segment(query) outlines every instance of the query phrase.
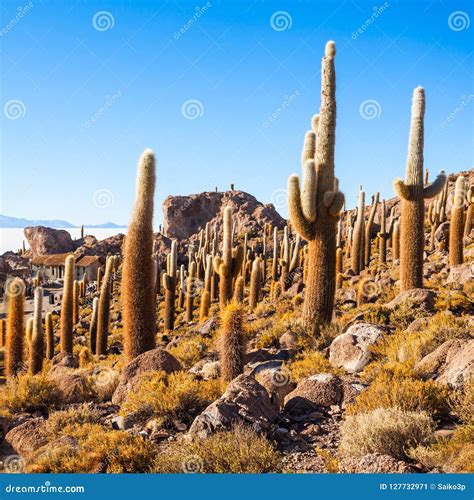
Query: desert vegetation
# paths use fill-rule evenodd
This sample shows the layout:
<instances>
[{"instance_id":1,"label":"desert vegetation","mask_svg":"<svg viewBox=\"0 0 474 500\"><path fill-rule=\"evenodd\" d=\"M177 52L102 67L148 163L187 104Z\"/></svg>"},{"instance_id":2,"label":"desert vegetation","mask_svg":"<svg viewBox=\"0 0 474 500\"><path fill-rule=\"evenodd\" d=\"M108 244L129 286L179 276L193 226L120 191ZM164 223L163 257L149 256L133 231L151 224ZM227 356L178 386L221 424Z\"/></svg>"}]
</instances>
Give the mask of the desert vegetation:
<instances>
[{"instance_id":1,"label":"desert vegetation","mask_svg":"<svg viewBox=\"0 0 474 500\"><path fill-rule=\"evenodd\" d=\"M302 178L295 174L288 178L289 221L283 221L272 207L249 213L246 208L254 198L233 188L225 193L203 193L219 200L217 215L199 224L189 237L181 239L153 232L155 177L158 169L153 152L146 149L138 160L136 194L128 231L118 250L107 247L94 283L76 279L76 253L65 257L61 304L43 313L45 278L40 274L8 277L3 285L6 314L0 321L0 365L3 377L0 387L1 463L8 464L13 455L19 468L31 472L214 472L218 473L317 472L473 472L474 261L473 208L473 171L447 175L442 171L431 184L424 162L424 114L430 110L422 87L414 89L405 178L394 180L395 198L383 199L375 192L370 200L361 186L357 207L348 209L335 174L336 120L336 44L328 41L322 60L320 112L307 118L311 128L304 136L301 160ZM25 315L26 288L33 287L34 309L31 322Z\"/></svg>"}]
</instances>

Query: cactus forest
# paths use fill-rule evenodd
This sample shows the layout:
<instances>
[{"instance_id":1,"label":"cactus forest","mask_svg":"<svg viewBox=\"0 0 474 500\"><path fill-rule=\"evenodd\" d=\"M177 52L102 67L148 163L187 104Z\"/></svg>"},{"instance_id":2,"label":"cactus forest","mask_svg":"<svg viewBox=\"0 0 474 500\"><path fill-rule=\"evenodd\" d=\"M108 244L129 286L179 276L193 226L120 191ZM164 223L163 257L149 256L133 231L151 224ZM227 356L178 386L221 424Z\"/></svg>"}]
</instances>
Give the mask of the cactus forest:
<instances>
[{"instance_id":1,"label":"cactus forest","mask_svg":"<svg viewBox=\"0 0 474 500\"><path fill-rule=\"evenodd\" d=\"M215 211L201 219L190 233L179 238L180 222L157 229L153 219L158 209L154 198L162 177L159 155L146 148L138 158L134 196L126 234L100 242L83 233L76 249L62 254L59 280L46 275L47 263L23 248L15 255L28 263L28 273L2 272L2 313L0 321L0 462L24 471L40 473L299 472L473 472L474 358L474 170L450 171L442 165L425 165L425 118L431 108L430 93L418 85L404 106L409 122L406 161L393 175L391 196L364 191L364 178L359 179L357 206L350 207L343 193L349 187L338 176L335 159L340 118L346 112L338 107L338 70L336 42L317 48L321 58L320 83L311 88L320 109L308 109L301 154L278 179L286 187L285 220L274 208L235 188L229 171L229 190L214 190L189 197L189 203L215 203ZM83 272L85 260L97 256L94 276ZM176 197L177 213L187 211L187 197Z\"/></svg>"}]
</instances>

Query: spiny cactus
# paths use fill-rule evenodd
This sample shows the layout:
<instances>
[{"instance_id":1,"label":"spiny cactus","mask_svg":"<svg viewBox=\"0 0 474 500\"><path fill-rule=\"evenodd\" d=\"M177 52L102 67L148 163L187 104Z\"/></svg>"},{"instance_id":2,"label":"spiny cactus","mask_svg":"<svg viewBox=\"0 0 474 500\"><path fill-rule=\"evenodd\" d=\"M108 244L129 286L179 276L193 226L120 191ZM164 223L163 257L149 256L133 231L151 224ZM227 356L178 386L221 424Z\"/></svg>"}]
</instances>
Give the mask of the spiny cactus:
<instances>
[{"instance_id":1,"label":"spiny cactus","mask_svg":"<svg viewBox=\"0 0 474 500\"><path fill-rule=\"evenodd\" d=\"M90 324L89 329L89 348L92 353L96 353L97 349L97 327L98 319L99 301L99 297L94 297L92 305L92 311Z\"/></svg>"},{"instance_id":2,"label":"spiny cactus","mask_svg":"<svg viewBox=\"0 0 474 500\"><path fill-rule=\"evenodd\" d=\"M397 219L394 223L393 231L392 250L392 258L394 261L399 259L400 255L400 225L398 220Z\"/></svg>"},{"instance_id":3,"label":"spiny cactus","mask_svg":"<svg viewBox=\"0 0 474 500\"><path fill-rule=\"evenodd\" d=\"M14 278L11 280L7 281L7 286L5 291L7 296L7 328L5 350L5 373L7 378L13 377L22 369L23 361L23 340L24 332L23 328L24 308L24 300L25 286L23 281L19 278Z\"/></svg>"},{"instance_id":4,"label":"spiny cactus","mask_svg":"<svg viewBox=\"0 0 474 500\"><path fill-rule=\"evenodd\" d=\"M226 306L222 312L222 326L219 341L219 345L221 372L222 380L229 382L242 373L244 367L245 345L244 316L241 304L231 303Z\"/></svg>"},{"instance_id":5,"label":"spiny cactus","mask_svg":"<svg viewBox=\"0 0 474 500\"><path fill-rule=\"evenodd\" d=\"M171 249L168 258L167 272L163 276L163 286L165 290L164 326L165 331L169 331L174 329L175 311L177 272L177 244L176 240L172 240ZM184 282L184 270L183 272L183 284Z\"/></svg>"},{"instance_id":6,"label":"spiny cactus","mask_svg":"<svg viewBox=\"0 0 474 500\"><path fill-rule=\"evenodd\" d=\"M211 303L210 296L210 292L206 290L204 290L201 296L200 305L200 322L204 322L209 316L210 304Z\"/></svg>"},{"instance_id":7,"label":"spiny cactus","mask_svg":"<svg viewBox=\"0 0 474 500\"><path fill-rule=\"evenodd\" d=\"M178 310L182 310L184 309L185 301L185 291L186 287L185 282L185 268L184 264L182 264L179 269L179 287L178 293L177 308Z\"/></svg>"},{"instance_id":8,"label":"spiny cactus","mask_svg":"<svg viewBox=\"0 0 474 500\"><path fill-rule=\"evenodd\" d=\"M310 146L309 158L303 166L303 186L304 200L300 191L299 179L297 175L291 175L288 182L289 202L289 211L291 223L302 238L308 240L308 255L307 260L308 270L303 311L303 323L309 332L318 333L321 325L331 321L334 303L335 283L335 264L337 221L344 202L344 196L338 189L334 173L334 156L336 119L335 78L334 58L336 53L335 42L328 42L322 62L321 108L319 118L313 120L313 129L317 137L315 150Z\"/></svg>"},{"instance_id":9,"label":"spiny cactus","mask_svg":"<svg viewBox=\"0 0 474 500\"><path fill-rule=\"evenodd\" d=\"M30 373L34 375L42 371L45 346L44 345L44 334L42 322L42 312L43 290L41 287L36 287L34 294L34 306L33 327L30 347L29 368Z\"/></svg>"},{"instance_id":10,"label":"spiny cactus","mask_svg":"<svg viewBox=\"0 0 474 500\"><path fill-rule=\"evenodd\" d=\"M447 178L442 171L433 183L423 186L423 179L424 119L425 107L425 95L423 87L419 87L414 90L413 97L411 123L405 181L398 179L394 181L394 189L401 202L401 230L400 253L400 276L401 290L405 291L410 289L423 287L424 220L425 210L424 199L435 197L442 190Z\"/></svg>"},{"instance_id":11,"label":"spiny cactus","mask_svg":"<svg viewBox=\"0 0 474 500\"><path fill-rule=\"evenodd\" d=\"M435 248L435 237L436 231L439 225L440 217L440 212L439 208L440 204L440 200L435 200L429 205L427 217L431 228L430 233L430 237L429 250L432 252Z\"/></svg>"},{"instance_id":12,"label":"spiny cactus","mask_svg":"<svg viewBox=\"0 0 474 500\"><path fill-rule=\"evenodd\" d=\"M196 274L197 269L196 262L191 262L189 266L188 276L186 282L186 303L185 320L188 324L193 321L194 307L194 299L195 295L198 290L198 286Z\"/></svg>"},{"instance_id":13,"label":"spiny cactus","mask_svg":"<svg viewBox=\"0 0 474 500\"><path fill-rule=\"evenodd\" d=\"M253 262L252 267L250 282L249 303L250 310L253 311L257 305L260 299L261 290L262 284L262 277L261 260L258 256Z\"/></svg>"},{"instance_id":14,"label":"spiny cactus","mask_svg":"<svg viewBox=\"0 0 474 500\"><path fill-rule=\"evenodd\" d=\"M386 209L385 200L382 200L381 213L380 221L379 242L379 264L386 264L386 260L387 238L388 236L386 224Z\"/></svg>"},{"instance_id":15,"label":"spiny cactus","mask_svg":"<svg viewBox=\"0 0 474 500\"><path fill-rule=\"evenodd\" d=\"M0 319L0 347L4 347L6 342L6 322L4 319Z\"/></svg>"},{"instance_id":16,"label":"spiny cactus","mask_svg":"<svg viewBox=\"0 0 474 500\"><path fill-rule=\"evenodd\" d=\"M75 325L78 323L79 319L79 308L80 286L78 280L74 280L73 289L73 324Z\"/></svg>"},{"instance_id":17,"label":"spiny cactus","mask_svg":"<svg viewBox=\"0 0 474 500\"><path fill-rule=\"evenodd\" d=\"M467 204L466 217L464 228L464 236L468 237L474 224L474 185L471 185L467 193L466 200Z\"/></svg>"},{"instance_id":18,"label":"spiny cactus","mask_svg":"<svg viewBox=\"0 0 474 500\"><path fill-rule=\"evenodd\" d=\"M273 230L273 247L272 270L272 281L274 282L278 280L278 271L279 253L278 230L276 226Z\"/></svg>"},{"instance_id":19,"label":"spiny cactus","mask_svg":"<svg viewBox=\"0 0 474 500\"><path fill-rule=\"evenodd\" d=\"M342 287L343 277L343 253L342 248L338 247L337 246L336 253L336 289L340 289Z\"/></svg>"},{"instance_id":20,"label":"spiny cactus","mask_svg":"<svg viewBox=\"0 0 474 500\"><path fill-rule=\"evenodd\" d=\"M364 261L365 267L369 266L371 254L371 240L373 224L377 210L378 205L379 201L379 193L377 192L373 197L372 203L369 215L367 222L365 226L364 251Z\"/></svg>"},{"instance_id":21,"label":"spiny cactus","mask_svg":"<svg viewBox=\"0 0 474 500\"><path fill-rule=\"evenodd\" d=\"M73 302L74 298L74 275L75 259L73 255L67 255L65 262L64 281L63 294L61 306L60 329L60 352L65 353L72 354L73 350L73 333L74 321L73 314L74 306Z\"/></svg>"},{"instance_id":22,"label":"spiny cactus","mask_svg":"<svg viewBox=\"0 0 474 500\"><path fill-rule=\"evenodd\" d=\"M155 295L153 291L153 262L152 258L153 244L153 220L155 177L155 159L151 150L146 149L140 158L138 165L136 196L135 202L124 246L122 270L122 289L124 348L125 359L129 361L141 354L155 347Z\"/></svg>"},{"instance_id":23,"label":"spiny cactus","mask_svg":"<svg viewBox=\"0 0 474 500\"><path fill-rule=\"evenodd\" d=\"M53 317L51 312L47 312L45 316L45 327L46 347L45 357L50 360L54 357L54 351L55 347L54 342Z\"/></svg>"},{"instance_id":24,"label":"spiny cactus","mask_svg":"<svg viewBox=\"0 0 474 500\"><path fill-rule=\"evenodd\" d=\"M98 355L105 355L107 352L107 341L109 325L111 292L111 284L114 265L114 257L108 257L106 261L106 266L99 298L97 317L96 344L96 349L95 353Z\"/></svg>"},{"instance_id":25,"label":"spiny cactus","mask_svg":"<svg viewBox=\"0 0 474 500\"><path fill-rule=\"evenodd\" d=\"M237 303L242 303L244 298L244 279L242 276L238 276L235 282L234 288L233 301Z\"/></svg>"},{"instance_id":26,"label":"spiny cactus","mask_svg":"<svg viewBox=\"0 0 474 500\"><path fill-rule=\"evenodd\" d=\"M102 277L103 275L103 271L102 267L99 267L97 271L97 290L100 290L101 286Z\"/></svg>"},{"instance_id":27,"label":"spiny cactus","mask_svg":"<svg viewBox=\"0 0 474 500\"><path fill-rule=\"evenodd\" d=\"M450 266L455 266L463 263L463 246L464 216L464 208L466 192L466 182L464 176L459 175L455 182L454 201L451 211L451 215L449 235L449 262Z\"/></svg>"},{"instance_id":28,"label":"spiny cactus","mask_svg":"<svg viewBox=\"0 0 474 500\"><path fill-rule=\"evenodd\" d=\"M357 218L356 218L353 235L353 240L351 254L351 267L354 273L359 274L364 265L364 244L363 239L365 228L365 219L364 215L365 209L365 195L364 191L360 190L358 198Z\"/></svg>"}]
</instances>

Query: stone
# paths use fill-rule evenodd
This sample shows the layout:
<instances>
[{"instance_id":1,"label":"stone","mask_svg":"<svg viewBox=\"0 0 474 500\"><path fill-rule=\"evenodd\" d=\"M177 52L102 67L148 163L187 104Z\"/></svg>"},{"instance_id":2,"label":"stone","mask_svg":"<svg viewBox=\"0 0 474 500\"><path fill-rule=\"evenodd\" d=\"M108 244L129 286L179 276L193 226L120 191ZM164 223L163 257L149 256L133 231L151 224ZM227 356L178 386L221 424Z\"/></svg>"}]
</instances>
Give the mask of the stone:
<instances>
[{"instance_id":1,"label":"stone","mask_svg":"<svg viewBox=\"0 0 474 500\"><path fill-rule=\"evenodd\" d=\"M420 360L414 367L417 372L429 375L438 382L457 389L463 388L470 380L474 380L474 339L452 339L445 342L432 352Z\"/></svg>"},{"instance_id":2,"label":"stone","mask_svg":"<svg viewBox=\"0 0 474 500\"><path fill-rule=\"evenodd\" d=\"M51 228L42 226L24 227L24 234L30 247L28 254L32 257L36 257L40 255L65 253L74 251L75 249L74 243L69 232L65 230Z\"/></svg>"},{"instance_id":3,"label":"stone","mask_svg":"<svg viewBox=\"0 0 474 500\"><path fill-rule=\"evenodd\" d=\"M298 342L297 344L298 339L297 335L293 332L291 331L287 331L280 337L279 342L280 346L282 349L293 350L297 348Z\"/></svg>"},{"instance_id":4,"label":"stone","mask_svg":"<svg viewBox=\"0 0 474 500\"><path fill-rule=\"evenodd\" d=\"M342 368L349 373L360 373L369 362L372 356L370 347L378 342L386 333L386 329L379 325L367 323L358 323L350 326L346 332L339 335L332 341L329 350L329 360L332 365L336 367Z\"/></svg>"},{"instance_id":5,"label":"stone","mask_svg":"<svg viewBox=\"0 0 474 500\"><path fill-rule=\"evenodd\" d=\"M259 349L247 352L244 359L245 364L252 363L270 361L275 360L284 361L288 361L291 357L291 351L284 349L279 350L275 351L275 350L266 349L262 348L263 349Z\"/></svg>"},{"instance_id":6,"label":"stone","mask_svg":"<svg viewBox=\"0 0 474 500\"><path fill-rule=\"evenodd\" d=\"M243 374L235 378L228 386L225 392L220 398L209 405L193 422L189 431L189 435L205 438L217 431L229 429L236 423L244 423L252 425L257 432L261 431L269 432L276 421L278 416L264 387L256 381L253 377Z\"/></svg>"},{"instance_id":7,"label":"stone","mask_svg":"<svg viewBox=\"0 0 474 500\"><path fill-rule=\"evenodd\" d=\"M52 369L56 367L59 368L70 368L74 369L79 368L79 358L76 354L62 353L57 353L53 358L51 363Z\"/></svg>"},{"instance_id":8,"label":"stone","mask_svg":"<svg viewBox=\"0 0 474 500\"><path fill-rule=\"evenodd\" d=\"M259 363L251 368L250 375L254 377L267 391L274 407L279 410L283 407L284 398L294 389L294 385L291 381L291 375L288 369L282 366L282 361L266 361L268 362Z\"/></svg>"},{"instance_id":9,"label":"stone","mask_svg":"<svg viewBox=\"0 0 474 500\"><path fill-rule=\"evenodd\" d=\"M60 399L63 404L74 404L81 403L93 400L95 398L96 394L92 387L89 375L85 370L73 370L63 367L53 367L49 373L49 377L54 383Z\"/></svg>"},{"instance_id":10,"label":"stone","mask_svg":"<svg viewBox=\"0 0 474 500\"><path fill-rule=\"evenodd\" d=\"M418 318L413 321L406 329L406 331L411 333L415 332L419 332L423 331L423 329L427 327L429 322L429 318L427 317L421 317L423 318Z\"/></svg>"},{"instance_id":11,"label":"stone","mask_svg":"<svg viewBox=\"0 0 474 500\"><path fill-rule=\"evenodd\" d=\"M327 410L333 405L337 405L341 403L343 395L341 382L340 378L332 374L326 373L320 373L303 379L298 384L296 388L286 396L284 403L284 410L289 413L296 414L302 414L317 410Z\"/></svg>"},{"instance_id":12,"label":"stone","mask_svg":"<svg viewBox=\"0 0 474 500\"><path fill-rule=\"evenodd\" d=\"M44 424L44 418L32 418L12 428L5 436L5 441L20 455L25 457L30 455L47 443L47 439L42 432L42 428Z\"/></svg>"},{"instance_id":13,"label":"stone","mask_svg":"<svg viewBox=\"0 0 474 500\"><path fill-rule=\"evenodd\" d=\"M405 462L396 459L391 456L377 453L373 453L358 457L345 457L340 460L339 465L339 473L346 473L413 473L418 471Z\"/></svg>"},{"instance_id":14,"label":"stone","mask_svg":"<svg viewBox=\"0 0 474 500\"><path fill-rule=\"evenodd\" d=\"M399 293L391 302L384 305L388 308L391 309L402 306L410 306L414 308L424 308L428 312L433 312L435 303L435 292L431 290L420 288L416 288Z\"/></svg>"},{"instance_id":15,"label":"stone","mask_svg":"<svg viewBox=\"0 0 474 500\"><path fill-rule=\"evenodd\" d=\"M474 280L474 262L467 262L460 265L451 267L450 270L449 275L446 281L446 284L452 284L463 285L469 282Z\"/></svg>"},{"instance_id":16,"label":"stone","mask_svg":"<svg viewBox=\"0 0 474 500\"><path fill-rule=\"evenodd\" d=\"M200 327L199 332L199 334L204 335L210 335L211 333L215 328L217 324L217 322L216 318L210 318Z\"/></svg>"},{"instance_id":17,"label":"stone","mask_svg":"<svg viewBox=\"0 0 474 500\"><path fill-rule=\"evenodd\" d=\"M137 388L140 382L140 376L145 373L156 371L163 371L170 373L180 370L181 366L178 360L170 353L160 348L157 348L146 352L138 356L127 364L124 368L120 377L118 385L112 397L112 404L121 404L127 397L129 393Z\"/></svg>"}]
</instances>

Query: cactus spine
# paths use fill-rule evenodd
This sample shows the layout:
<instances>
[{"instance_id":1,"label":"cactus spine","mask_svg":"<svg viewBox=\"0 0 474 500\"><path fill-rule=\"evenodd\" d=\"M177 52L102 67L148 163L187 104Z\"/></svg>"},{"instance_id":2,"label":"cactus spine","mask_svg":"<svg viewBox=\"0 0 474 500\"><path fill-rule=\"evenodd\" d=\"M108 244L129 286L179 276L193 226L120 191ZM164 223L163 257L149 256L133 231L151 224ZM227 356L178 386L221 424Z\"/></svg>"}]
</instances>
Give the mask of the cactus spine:
<instances>
[{"instance_id":1,"label":"cactus spine","mask_svg":"<svg viewBox=\"0 0 474 500\"><path fill-rule=\"evenodd\" d=\"M102 282L97 311L96 338L96 350L94 352L98 355L105 355L107 352L107 340L109 325L111 290L111 282L114 265L114 261L113 257L107 257L105 272Z\"/></svg>"},{"instance_id":2,"label":"cactus spine","mask_svg":"<svg viewBox=\"0 0 474 500\"><path fill-rule=\"evenodd\" d=\"M6 291L7 297L7 326L5 352L5 373L7 378L13 377L22 369L23 357L23 337L24 333L23 329L24 305L24 300L25 286L23 281L19 278L15 278L7 282L7 287Z\"/></svg>"},{"instance_id":3,"label":"cactus spine","mask_svg":"<svg viewBox=\"0 0 474 500\"><path fill-rule=\"evenodd\" d=\"M436 196L443 188L447 179L442 171L433 183L424 186L423 181L424 118L425 108L425 94L422 86L414 89L411 114L411 122L405 180L398 179L394 181L394 189L401 202L401 231L400 254L400 279L402 291L423 287L424 220L425 210L424 200Z\"/></svg>"},{"instance_id":4,"label":"cactus spine","mask_svg":"<svg viewBox=\"0 0 474 500\"><path fill-rule=\"evenodd\" d=\"M75 325L78 323L79 319L79 306L80 286L78 280L74 280L73 291L73 324Z\"/></svg>"},{"instance_id":5,"label":"cactus spine","mask_svg":"<svg viewBox=\"0 0 474 500\"><path fill-rule=\"evenodd\" d=\"M278 280L278 271L279 253L278 234L278 230L276 226L273 230L273 248L272 271L272 281L275 282Z\"/></svg>"},{"instance_id":6,"label":"cactus spine","mask_svg":"<svg viewBox=\"0 0 474 500\"><path fill-rule=\"evenodd\" d=\"M455 266L463 263L463 251L464 211L464 204L466 193L466 182L464 176L459 175L455 182L454 201L451 211L451 215L449 235L449 262L450 266Z\"/></svg>"},{"instance_id":7,"label":"cactus spine","mask_svg":"<svg viewBox=\"0 0 474 500\"><path fill-rule=\"evenodd\" d=\"M42 313L43 291L42 287L36 287L34 294L34 311L32 335L30 349L29 370L32 375L36 374L42 371L45 346L44 345L44 334L42 322Z\"/></svg>"},{"instance_id":8,"label":"cactus spine","mask_svg":"<svg viewBox=\"0 0 474 500\"><path fill-rule=\"evenodd\" d=\"M151 150L146 149L140 158L138 165L136 196L135 202L125 242L122 270L122 293L124 336L124 353L127 361L155 347L155 297L153 283L153 261L152 257L153 245L153 218L155 179L155 159Z\"/></svg>"},{"instance_id":9,"label":"cactus spine","mask_svg":"<svg viewBox=\"0 0 474 500\"><path fill-rule=\"evenodd\" d=\"M74 273L75 259L73 255L68 255L65 261L64 284L61 308L60 327L60 349L62 353L72 354L73 350L73 328L74 324L73 319L73 312L74 306L73 302L74 298Z\"/></svg>"},{"instance_id":10,"label":"cactus spine","mask_svg":"<svg viewBox=\"0 0 474 500\"><path fill-rule=\"evenodd\" d=\"M171 248L168 260L167 272L163 276L163 286L165 290L165 300L164 323L164 327L165 331L174 330L175 310L175 300L177 276L177 240L172 240ZM183 281L184 279L184 269L183 271Z\"/></svg>"},{"instance_id":11,"label":"cactus spine","mask_svg":"<svg viewBox=\"0 0 474 500\"><path fill-rule=\"evenodd\" d=\"M225 307L222 313L222 324L221 335L219 341L219 345L221 368L221 376L224 381L229 382L242 373L244 368L245 344L245 338L243 314L243 310L241 305L235 303L231 303Z\"/></svg>"}]
</instances>

